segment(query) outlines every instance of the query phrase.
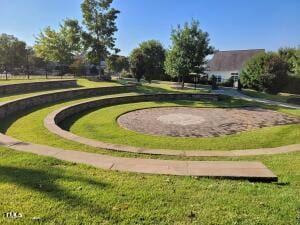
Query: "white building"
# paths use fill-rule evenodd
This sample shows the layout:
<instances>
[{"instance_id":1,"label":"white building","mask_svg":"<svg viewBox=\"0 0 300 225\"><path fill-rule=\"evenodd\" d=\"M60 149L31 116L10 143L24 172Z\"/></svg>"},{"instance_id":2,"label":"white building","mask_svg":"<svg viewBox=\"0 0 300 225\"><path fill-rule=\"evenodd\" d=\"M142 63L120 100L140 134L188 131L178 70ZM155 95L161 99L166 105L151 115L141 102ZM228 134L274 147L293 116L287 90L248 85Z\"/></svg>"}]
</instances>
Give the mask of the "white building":
<instances>
[{"instance_id":1,"label":"white building","mask_svg":"<svg viewBox=\"0 0 300 225\"><path fill-rule=\"evenodd\" d=\"M210 77L214 75L219 83L224 82L232 77L233 77L234 81L236 81L239 79L239 75L245 63L252 57L257 54L263 53L266 51L263 49L251 49L249 50L239 50L223 51L219 51L214 54L212 59L208 62L207 71L208 77Z\"/></svg>"}]
</instances>

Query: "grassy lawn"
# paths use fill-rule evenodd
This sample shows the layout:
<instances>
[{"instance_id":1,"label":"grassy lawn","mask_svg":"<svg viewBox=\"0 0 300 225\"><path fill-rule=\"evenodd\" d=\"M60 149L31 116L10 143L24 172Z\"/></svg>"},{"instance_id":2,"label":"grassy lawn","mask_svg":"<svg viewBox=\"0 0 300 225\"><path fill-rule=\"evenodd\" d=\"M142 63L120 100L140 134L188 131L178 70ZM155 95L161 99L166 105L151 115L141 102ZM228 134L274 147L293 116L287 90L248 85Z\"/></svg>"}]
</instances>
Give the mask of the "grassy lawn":
<instances>
[{"instance_id":1,"label":"grassy lawn","mask_svg":"<svg viewBox=\"0 0 300 225\"><path fill-rule=\"evenodd\" d=\"M300 99L300 95L295 94L283 93L279 93L276 95L274 95L266 93L256 91L254 90L246 89L241 92L247 95L252 97L268 99L270 100L282 102L286 103L288 99L294 97L299 97Z\"/></svg>"},{"instance_id":2,"label":"grassy lawn","mask_svg":"<svg viewBox=\"0 0 300 225\"><path fill-rule=\"evenodd\" d=\"M241 132L237 134L211 138L191 138L173 137L149 135L139 133L125 129L119 126L116 120L121 115L129 111L140 109L153 107L176 106L201 107L228 107L249 105L250 103L242 101L231 100L227 102L192 102L188 101L166 102L146 102L125 104L107 107L77 115L67 120L63 125L65 128L78 135L106 142L129 145L140 147L188 150L194 149L217 150L248 149L266 147L276 147L291 144L300 143L300 124L288 125L271 127L249 131ZM300 110L277 108L276 110L286 113L292 114L296 116L300 116Z\"/></svg>"},{"instance_id":3,"label":"grassy lawn","mask_svg":"<svg viewBox=\"0 0 300 225\"><path fill-rule=\"evenodd\" d=\"M249 132L244 132L234 135L215 138L185 138L163 137L153 136L140 134L120 128L115 120L117 116L125 112L139 108L163 106L174 106L183 105L195 107L228 106L237 106L255 104L239 100L231 100L228 102L219 102L214 104L199 102L198 103L186 101L154 103L152 102L120 105L105 108L91 112L77 120L82 114L75 117L66 122L66 127L71 125L71 131L87 137L113 143L118 143L153 148L192 149L215 149L222 150L267 147L273 147L288 144L299 143L300 138L300 125L291 125L267 128ZM79 100L69 101L55 104L51 104L45 107L35 108L28 112L23 112L19 115L14 116L0 124L1 131L5 132L9 135L24 141L40 144L50 145L55 147L92 152L111 153L107 151L87 146L61 138L51 133L44 127L43 122L44 118L53 111L67 105L80 102L88 99L81 99ZM300 116L300 110L293 110L278 108L277 110ZM115 152L112 154L121 155L126 155L129 153L119 153ZM109 96L103 97L94 97L89 99L105 98ZM113 96L121 96L129 94L121 94Z\"/></svg>"},{"instance_id":4,"label":"grassy lawn","mask_svg":"<svg viewBox=\"0 0 300 225\"><path fill-rule=\"evenodd\" d=\"M151 83L144 81L142 81L138 87L138 91L141 93L149 94L166 93L183 93L181 92L188 93L205 93L209 92L206 87L201 88L203 89L199 89L195 90L190 88L184 88L183 90L179 88L174 88L175 82L163 81L154 81ZM124 84L128 84L128 81L124 80L119 80L120 83Z\"/></svg>"},{"instance_id":5,"label":"grassy lawn","mask_svg":"<svg viewBox=\"0 0 300 225\"><path fill-rule=\"evenodd\" d=\"M14 94L2 96L0 96L0 102L3 102L12 100L20 98L29 97L35 95L37 95L49 93L59 91L70 90L75 88L65 88L63 89L52 89L40 91L30 92L31 93L26 92L18 94ZM82 88L89 88L102 87L119 86L120 84L116 82L96 82L90 81L86 79L79 79L77 80L78 88L75 89ZM12 82L16 83L14 79ZM32 80L29 82L33 82L33 80ZM2 80L1 82L0 80L0 86L1 84Z\"/></svg>"},{"instance_id":6,"label":"grassy lawn","mask_svg":"<svg viewBox=\"0 0 300 225\"><path fill-rule=\"evenodd\" d=\"M102 87L119 86L121 85L119 83L114 81L108 82L98 82L90 81L86 79L77 79L77 84L80 86L87 88Z\"/></svg>"},{"instance_id":7,"label":"grassy lawn","mask_svg":"<svg viewBox=\"0 0 300 225\"><path fill-rule=\"evenodd\" d=\"M103 170L83 165L66 162L47 157L13 151L0 146L0 214L0 224L60 224L64 225L123 224L217 224L237 224L254 225L258 224L271 225L299 224L300 212L300 152L269 156L230 158L208 158L212 160L238 160L261 161L279 177L279 183L252 183L247 181L184 177L148 175ZM52 104L22 112L0 123L0 131L25 141L81 151L98 152L117 156L144 157L161 157L112 152L94 148L63 139L47 131L43 124L44 118L51 112L64 106L86 100L128 95L128 93L116 95L82 99ZM81 121L90 118L94 113L94 122L93 126L103 132L97 125L103 125L107 132L112 132L106 122L113 121L111 128L119 129L115 122L115 117L121 113L138 108L158 106L175 106L179 104L193 107L230 106L246 105L244 101L233 100L229 102L212 103L182 101L174 102L154 102L127 104L105 108L90 112L77 121L70 127L73 129L80 125ZM255 131L253 135L232 137L227 140L221 140L225 146L233 146L232 140L253 141L254 137L261 143L270 144L271 140L263 140L272 137L277 144L292 140L292 136L296 142L300 138L299 125L291 125ZM160 90L162 94L169 86L152 84L140 87L139 92L154 93ZM2 216L7 212L20 212L24 217L13 220ZM279 108L275 110L300 116L300 110L292 110ZM83 80L84 85L97 85ZM217 145L214 137L210 146ZM168 141L168 147L173 144L174 139ZM184 139L182 145L191 146ZM189 158L167 157L185 160ZM209 160L203 157L193 160ZM143 137L143 141L147 143L147 137ZM160 139L156 144L163 144ZM125 137L132 141L131 136ZM87 126L86 130L91 131Z\"/></svg>"},{"instance_id":8,"label":"grassy lawn","mask_svg":"<svg viewBox=\"0 0 300 225\"><path fill-rule=\"evenodd\" d=\"M176 89L172 87L169 83L153 84L144 83L143 85L138 87L138 90L142 93L148 94L167 93L205 93L209 92L205 90L201 90L197 89L198 90L190 89L186 88L182 90L183 89Z\"/></svg>"},{"instance_id":9,"label":"grassy lawn","mask_svg":"<svg viewBox=\"0 0 300 225\"><path fill-rule=\"evenodd\" d=\"M60 108L70 104L78 103L87 100L98 99L108 97L113 97L108 95L104 97L95 97L76 100L53 104L52 104L38 108L36 107L31 110L22 112L11 117L0 123L0 132L5 133L8 135L24 141L39 144L43 144L61 148L82 151L105 153L105 151L103 150L91 147L71 141L61 138L54 134L50 132L44 127L43 122L45 117L53 111ZM112 96L118 96L129 95L127 94L121 94L117 95Z\"/></svg>"},{"instance_id":10,"label":"grassy lawn","mask_svg":"<svg viewBox=\"0 0 300 225\"><path fill-rule=\"evenodd\" d=\"M22 76L22 78L15 78L6 80L4 79L0 79L0 85L11 84L19 84L23 83L40 82L47 81L62 80L66 80L75 79L72 77L64 78L62 79L58 77L52 78L54 77L50 77L47 79L43 76L33 75L35 76L30 76L30 80L29 78L28 80L26 76Z\"/></svg>"},{"instance_id":11,"label":"grassy lawn","mask_svg":"<svg viewBox=\"0 0 300 225\"><path fill-rule=\"evenodd\" d=\"M262 161L280 177L280 183L253 183L246 181L220 180L202 178L198 179L187 177L159 176L107 171L82 165L73 164L46 157L12 151L0 147L0 203L0 210L1 214L12 211L22 213L23 217L19 219L13 220L0 216L0 224L55 224L70 225L84 224L88 225L99 224L212 224L242 224L249 225L254 224L275 225L297 224L299 220L300 184L300 153L287 154L274 156L263 156L252 159Z\"/></svg>"}]
</instances>

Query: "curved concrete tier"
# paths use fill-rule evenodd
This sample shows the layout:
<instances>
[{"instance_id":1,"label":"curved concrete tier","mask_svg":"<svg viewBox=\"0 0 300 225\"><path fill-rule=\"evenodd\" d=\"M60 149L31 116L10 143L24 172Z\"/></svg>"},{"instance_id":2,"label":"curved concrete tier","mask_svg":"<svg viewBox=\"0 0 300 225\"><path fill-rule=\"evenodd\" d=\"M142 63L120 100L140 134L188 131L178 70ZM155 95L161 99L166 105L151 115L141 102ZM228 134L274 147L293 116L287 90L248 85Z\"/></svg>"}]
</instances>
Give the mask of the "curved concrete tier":
<instances>
[{"instance_id":1,"label":"curved concrete tier","mask_svg":"<svg viewBox=\"0 0 300 225\"><path fill-rule=\"evenodd\" d=\"M91 97L99 95L104 95L121 93L126 92L131 92L136 90L136 86L132 85L126 86L120 86L106 87L88 88L84 88L67 90L51 92L52 93L39 94L6 102L0 103L0 120L14 113L31 108L35 106L62 101L63 100L69 100L88 97Z\"/></svg>"},{"instance_id":2,"label":"curved concrete tier","mask_svg":"<svg viewBox=\"0 0 300 225\"><path fill-rule=\"evenodd\" d=\"M155 149L136 147L118 144L111 144L79 136L63 129L58 125L65 119L78 113L94 108L133 102L151 101L174 100L185 100L206 99L210 98L215 100L218 99L218 95L202 94L197 95L193 94L160 94L158 95L146 95L130 96L111 98L96 100L91 100L71 105L57 110L48 115L44 120L44 126L53 133L66 139L87 145L98 148L123 152L139 153L143 154L162 155L175 156L198 157L237 157L244 156L267 155L286 153L300 151L300 144L296 144L272 148L264 148L256 149L219 151L215 150L183 150L161 149Z\"/></svg>"},{"instance_id":3,"label":"curved concrete tier","mask_svg":"<svg viewBox=\"0 0 300 225\"><path fill-rule=\"evenodd\" d=\"M68 88L77 87L77 80L73 79L74 80L58 80L48 81L30 82L14 84L10 84L0 85L0 97L1 95L18 94L16 93L30 92L43 90L59 88Z\"/></svg>"},{"instance_id":4,"label":"curved concrete tier","mask_svg":"<svg viewBox=\"0 0 300 225\"><path fill-rule=\"evenodd\" d=\"M107 155L69 150L65 150L48 146L22 142L7 136L0 134L0 145L5 146L11 149L19 151L32 153L44 156L54 157L58 159L76 163L80 163L107 170L126 172L131 172L147 174L172 175L181 176L210 177L216 178L237 179L246 179L252 181L269 182L273 182L278 180L277 176L270 171L267 167L260 162L236 161L187 161L167 160L149 159L131 158L115 157Z\"/></svg>"},{"instance_id":5,"label":"curved concrete tier","mask_svg":"<svg viewBox=\"0 0 300 225\"><path fill-rule=\"evenodd\" d=\"M40 145L23 142L0 133L0 146L4 146L17 151L28 152L40 155L53 157L62 160L78 163L82 163L103 169L128 172L155 174L170 175L208 177L217 177L235 179L246 179L256 181L263 181L268 182L277 181L277 177L260 162L230 162L218 161L214 162L206 161L187 161L165 160L130 158L115 157L106 155L84 152L60 149L44 145ZM65 92L46 94L17 100L6 103L0 105L0 110L4 111L1 118L2 119L22 109L27 109L30 107L39 105L40 106L46 103L62 100L64 96L70 97L71 92ZM77 90L80 92L75 92L77 97L83 97L91 91L87 90L81 93L82 90ZM112 92L107 89L95 91L99 93ZM125 91L130 87L124 87Z\"/></svg>"}]
</instances>

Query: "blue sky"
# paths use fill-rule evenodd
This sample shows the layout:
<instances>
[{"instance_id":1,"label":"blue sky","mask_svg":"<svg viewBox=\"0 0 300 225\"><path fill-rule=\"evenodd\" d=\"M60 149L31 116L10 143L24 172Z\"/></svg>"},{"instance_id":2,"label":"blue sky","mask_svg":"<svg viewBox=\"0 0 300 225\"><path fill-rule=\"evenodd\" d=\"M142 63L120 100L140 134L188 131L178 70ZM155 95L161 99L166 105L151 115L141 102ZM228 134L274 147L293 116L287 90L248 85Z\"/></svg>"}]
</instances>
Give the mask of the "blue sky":
<instances>
[{"instance_id":1,"label":"blue sky","mask_svg":"<svg viewBox=\"0 0 300 225\"><path fill-rule=\"evenodd\" d=\"M193 18L199 20L203 30L209 32L212 44L216 49L223 50L237 49L264 48L267 50L276 50L280 47L285 46L296 46L300 45L300 0L115 0L113 5L121 11L117 22L119 30L116 35L117 39L116 46L122 50L122 54L126 55L142 41L152 39L160 40L167 48L170 44L170 32L172 27L190 20ZM38 34L40 30L47 26L57 28L59 23L65 18L74 18L81 19L80 5L83 0L0 0L0 33L7 33L12 34L32 45L34 42L34 35Z\"/></svg>"}]
</instances>

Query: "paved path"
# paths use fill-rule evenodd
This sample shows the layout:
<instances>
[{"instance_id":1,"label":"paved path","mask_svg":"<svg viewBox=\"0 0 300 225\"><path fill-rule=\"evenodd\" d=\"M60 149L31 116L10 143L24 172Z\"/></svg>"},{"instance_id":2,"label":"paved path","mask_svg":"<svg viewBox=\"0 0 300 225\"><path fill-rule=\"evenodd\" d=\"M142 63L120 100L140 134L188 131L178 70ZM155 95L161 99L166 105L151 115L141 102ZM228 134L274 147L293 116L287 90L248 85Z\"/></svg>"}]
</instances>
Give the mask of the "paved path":
<instances>
[{"instance_id":1,"label":"paved path","mask_svg":"<svg viewBox=\"0 0 300 225\"><path fill-rule=\"evenodd\" d=\"M263 103L269 105L273 105L290 108L296 109L300 109L300 106L299 106L292 104L284 103L261 98L257 98L246 95L232 88L221 88L218 90L213 90L213 93L226 95L229 96L245 100L249 101L253 101Z\"/></svg>"},{"instance_id":2,"label":"paved path","mask_svg":"<svg viewBox=\"0 0 300 225\"><path fill-rule=\"evenodd\" d=\"M266 166L259 162L251 162L241 161L237 162L223 161L184 161L168 160L148 159L130 158L116 157L92 153L60 149L48 146L26 143L12 138L2 134L0 134L0 145L19 151L32 153L44 156L48 156L71 162L81 163L108 170L152 174L171 175L186 176L207 177L236 179L247 179L253 181L259 181L268 182L277 181L277 176L272 173Z\"/></svg>"},{"instance_id":3,"label":"paved path","mask_svg":"<svg viewBox=\"0 0 300 225\"><path fill-rule=\"evenodd\" d=\"M296 109L300 109L300 106L293 104L286 103L270 100L262 98L257 98L246 95L239 91L233 88L227 87L219 87L219 89L217 90L212 90L212 93L225 95L249 101L253 101L266 104L269 105L273 105L290 108ZM207 85L202 85L196 89L205 90L211 90L211 87ZM193 89L194 89L193 84L188 84L187 83L186 88ZM174 84L170 85L172 86L178 86L177 82Z\"/></svg>"}]
</instances>

